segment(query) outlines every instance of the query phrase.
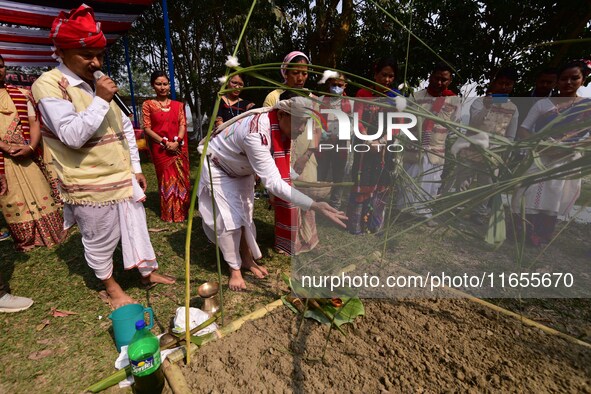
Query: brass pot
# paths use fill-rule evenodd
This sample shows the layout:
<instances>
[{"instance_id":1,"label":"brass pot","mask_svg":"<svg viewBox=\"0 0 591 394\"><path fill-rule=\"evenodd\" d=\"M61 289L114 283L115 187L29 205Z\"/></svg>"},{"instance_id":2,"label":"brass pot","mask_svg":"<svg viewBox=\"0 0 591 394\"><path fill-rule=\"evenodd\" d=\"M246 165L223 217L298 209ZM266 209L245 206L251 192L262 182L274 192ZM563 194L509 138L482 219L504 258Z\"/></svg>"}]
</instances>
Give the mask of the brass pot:
<instances>
[{"instance_id":1,"label":"brass pot","mask_svg":"<svg viewBox=\"0 0 591 394\"><path fill-rule=\"evenodd\" d=\"M220 307L220 302L218 297L219 287L219 282L206 282L199 286L198 291L198 295L203 298L203 304L201 309L205 312L212 315L218 311Z\"/></svg>"},{"instance_id":2,"label":"brass pot","mask_svg":"<svg viewBox=\"0 0 591 394\"><path fill-rule=\"evenodd\" d=\"M204 283L198 287L198 295L203 298L209 298L215 296L219 291L219 283L217 282L206 282Z\"/></svg>"},{"instance_id":3,"label":"brass pot","mask_svg":"<svg viewBox=\"0 0 591 394\"><path fill-rule=\"evenodd\" d=\"M217 312L219 310L220 306L219 298L217 295L212 297L206 298L204 298L204 300L202 308L203 311L210 314L210 316Z\"/></svg>"}]
</instances>

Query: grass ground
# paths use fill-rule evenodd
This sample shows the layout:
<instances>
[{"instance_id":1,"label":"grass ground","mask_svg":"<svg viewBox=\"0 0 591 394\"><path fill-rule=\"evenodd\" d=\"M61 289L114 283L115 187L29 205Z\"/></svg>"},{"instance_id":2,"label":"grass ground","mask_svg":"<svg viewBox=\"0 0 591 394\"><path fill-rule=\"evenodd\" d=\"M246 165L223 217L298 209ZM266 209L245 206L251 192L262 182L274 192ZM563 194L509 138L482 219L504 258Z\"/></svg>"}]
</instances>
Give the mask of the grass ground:
<instances>
[{"instance_id":1,"label":"grass ground","mask_svg":"<svg viewBox=\"0 0 591 394\"><path fill-rule=\"evenodd\" d=\"M0 314L0 393L55 392L77 392L114 372L113 362L117 356L109 318L110 308L96 295L102 286L85 263L79 234L75 230L64 244L52 249L37 249L27 254L15 252L10 241L0 243L0 270L15 294L32 297L36 303L28 310L19 314ZM501 261L510 264L514 259L514 246L508 243L496 250L472 235L479 232L465 223L450 229L427 230L422 225L386 243L372 235L358 237L350 236L319 220L321 246L307 258L359 265L371 262L371 257L376 250L385 252L386 259L398 262L406 268L428 267L442 269L446 267L469 268L474 261L486 264ZM177 308L184 303L184 247L187 225L164 223L159 220L159 208L155 174L151 163L145 163L143 167L149 183L146 211L152 240L162 272L177 276L177 284L170 286L157 286L150 290L142 289L137 272L123 272L119 249L115 255L115 277L126 291L138 301L155 309L155 333L166 329ZM247 274L246 278L249 291L242 293L225 293L226 322L248 313L275 299L286 290L280 275L291 271L290 258L272 252L273 216L265 201L257 200L255 213L258 235L265 263L271 273L267 280L260 281ZM573 300L495 300L500 304L533 317L573 335L591 340L591 311L589 299ZM577 266L589 267L586 253L591 232L590 226L572 224L540 260L538 268L562 262L572 262ZM191 253L191 290L194 298L198 284L217 278L214 248L206 240L201 228L200 218L195 217ZM52 308L76 313L65 317L52 317ZM410 222L400 222L390 229L395 233L407 228ZM538 254L538 250L526 249L526 257L531 259ZM227 272L224 266L223 286L226 290ZM196 164L191 168L195 178Z\"/></svg>"},{"instance_id":2,"label":"grass ground","mask_svg":"<svg viewBox=\"0 0 591 394\"><path fill-rule=\"evenodd\" d=\"M9 281L13 294L32 297L35 303L28 311L11 314L0 314L0 393L55 392L77 392L114 372L114 362L117 356L109 317L110 309L98 296L97 292L103 288L85 262L79 232L75 229L65 243L52 249L38 248L28 253L15 252L11 240L0 243L0 269L5 280ZM174 275L178 282L171 286L159 285L148 291L141 286L138 272L122 270L120 248L115 253L115 278L136 301L153 308L156 322L154 333L167 329L177 307L184 304L184 249L187 224L163 223L159 218L159 200L156 188L156 178L152 163L145 163L142 168L148 179L146 211L152 241L162 272ZM191 271L192 294L195 298L197 286L206 281L218 279L214 248L206 240L201 228L200 218L196 217L193 225L194 231L192 242ZM258 306L275 299L278 292L273 286L282 285L269 280L263 286L244 294L227 294L225 304L229 312L228 319L251 312ZM269 224L273 219L261 200L256 207L263 215L258 215L261 237L271 240L272 230ZM274 254L266 249L267 264L275 274L289 265L289 258ZM52 317L51 308L76 313L65 317ZM196 165L192 165L192 178L195 178ZM247 280L254 280L250 275Z\"/></svg>"}]
</instances>

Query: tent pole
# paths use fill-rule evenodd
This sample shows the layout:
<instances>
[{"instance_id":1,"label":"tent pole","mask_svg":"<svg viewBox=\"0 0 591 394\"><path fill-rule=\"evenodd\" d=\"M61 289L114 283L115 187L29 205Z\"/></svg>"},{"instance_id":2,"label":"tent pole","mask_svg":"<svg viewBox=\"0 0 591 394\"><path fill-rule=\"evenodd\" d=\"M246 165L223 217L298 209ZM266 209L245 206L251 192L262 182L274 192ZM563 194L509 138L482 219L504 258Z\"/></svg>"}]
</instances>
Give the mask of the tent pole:
<instances>
[{"instance_id":1,"label":"tent pole","mask_svg":"<svg viewBox=\"0 0 591 394\"><path fill-rule=\"evenodd\" d=\"M134 94L134 88L130 63L129 51L128 44L128 40L127 36L124 36L123 39L125 53L125 57L128 75L129 85L130 86L131 104L133 111L134 119L133 123L135 128L139 128L138 116L137 111Z\"/></svg>"},{"instance_id":2,"label":"tent pole","mask_svg":"<svg viewBox=\"0 0 591 394\"><path fill-rule=\"evenodd\" d=\"M165 38L167 48L168 66L168 71L170 80L171 94L171 98L176 101L176 94L174 72L174 68L172 52L171 43L168 12L167 4L167 0L162 0L163 18L164 20Z\"/></svg>"}]
</instances>

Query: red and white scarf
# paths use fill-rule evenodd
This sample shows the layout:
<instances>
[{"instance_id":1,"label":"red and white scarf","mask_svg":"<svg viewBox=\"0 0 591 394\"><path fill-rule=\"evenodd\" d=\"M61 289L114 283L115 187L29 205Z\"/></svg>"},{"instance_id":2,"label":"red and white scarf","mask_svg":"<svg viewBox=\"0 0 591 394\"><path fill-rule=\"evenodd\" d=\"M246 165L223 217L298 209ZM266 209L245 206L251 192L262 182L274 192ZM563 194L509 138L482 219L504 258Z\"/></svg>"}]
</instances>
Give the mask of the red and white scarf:
<instances>
[{"instance_id":1,"label":"red and white scarf","mask_svg":"<svg viewBox=\"0 0 591 394\"><path fill-rule=\"evenodd\" d=\"M431 89L427 88L428 94L436 98L433 103L430 111L431 111L433 115L438 115L442 109L445 103L446 97L451 96L457 96L454 92L448 89L443 90L439 95ZM431 134L434 127L435 123L432 119L426 119L423 123L421 141L421 146L426 147L430 145Z\"/></svg>"},{"instance_id":2,"label":"red and white scarf","mask_svg":"<svg viewBox=\"0 0 591 394\"><path fill-rule=\"evenodd\" d=\"M289 254L293 254L295 241L297 230L297 207L288 201L275 197L274 201L275 217L275 247L284 251ZM269 119L271 127L271 146L273 158L283 180L290 185L292 184L290 176L291 170L290 157L291 139L283 134L280 129L277 116L277 110L269 112Z\"/></svg>"}]
</instances>

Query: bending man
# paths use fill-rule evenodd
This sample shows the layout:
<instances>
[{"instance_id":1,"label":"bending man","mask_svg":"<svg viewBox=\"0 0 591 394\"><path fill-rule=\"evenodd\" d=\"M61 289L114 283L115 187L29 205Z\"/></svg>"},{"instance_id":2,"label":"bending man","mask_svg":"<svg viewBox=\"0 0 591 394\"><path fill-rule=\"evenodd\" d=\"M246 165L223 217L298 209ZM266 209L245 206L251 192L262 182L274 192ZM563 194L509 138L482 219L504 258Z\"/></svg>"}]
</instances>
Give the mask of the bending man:
<instances>
[{"instance_id":1,"label":"bending man","mask_svg":"<svg viewBox=\"0 0 591 394\"><path fill-rule=\"evenodd\" d=\"M199 210L203 219L203 228L209 239L213 242L216 234L223 255L230 268L229 289L240 291L246 287L240 271L242 267L250 270L257 278L264 278L268 273L265 268L256 264L255 260L259 259L263 256L256 242L256 229L253 221L254 201L254 174L258 175L264 185L272 194L305 210L311 209L322 214L340 226L346 227L341 220L346 219L345 215L324 202L316 202L290 186L290 161L289 148L292 140L303 131L306 122L305 113L305 106L308 101L302 98L293 98L289 100L279 101L275 106L256 109L240 115L219 126L208 145L206 161L201 173L199 187ZM216 221L214 233L214 213ZM213 185L213 200L211 186Z\"/></svg>"}]
</instances>

